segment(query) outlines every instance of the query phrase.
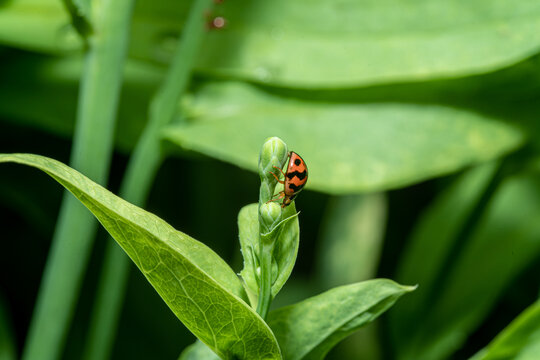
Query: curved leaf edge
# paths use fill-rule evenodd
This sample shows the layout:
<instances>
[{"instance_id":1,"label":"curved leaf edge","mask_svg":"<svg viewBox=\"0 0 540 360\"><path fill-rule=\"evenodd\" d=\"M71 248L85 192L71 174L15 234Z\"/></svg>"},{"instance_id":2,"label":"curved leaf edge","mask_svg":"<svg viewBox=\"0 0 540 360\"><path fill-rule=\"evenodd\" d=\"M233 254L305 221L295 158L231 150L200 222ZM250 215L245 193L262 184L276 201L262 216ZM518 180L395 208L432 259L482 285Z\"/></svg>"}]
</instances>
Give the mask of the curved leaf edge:
<instances>
[{"instance_id":1,"label":"curved leaf edge","mask_svg":"<svg viewBox=\"0 0 540 360\"><path fill-rule=\"evenodd\" d=\"M81 196L76 195L73 190L76 186L71 185L68 180L61 175L49 170L44 166L35 161L32 161L32 158L50 162L62 169L68 169L83 178L94 183L96 187L114 197L125 206L136 208L140 211L144 212L147 216L158 220L168 227L170 231L179 232L169 224L155 215L128 202L117 196L105 188L98 184L93 182L88 178L82 174L61 162L41 155L20 153L4 154L0 154L0 163L13 163L30 166L39 169L48 175L60 184L74 196L90 211L95 215L94 211L81 200ZM208 278L214 285L229 294L259 319L264 325L276 344L277 340L271 329L268 325L249 305L247 301L247 296L242 284L245 300L240 294L236 294L221 284L214 277L210 275L196 263L189 261L182 253L177 253L189 262ZM125 221L129 223L142 232L151 234L158 237L146 229L142 228L131 220L123 216L119 216ZM98 204L104 207L107 207L84 191L80 191L92 205ZM209 247L181 232L179 233L188 237L197 243L206 248L217 256ZM137 265L137 260L128 255ZM214 347L199 339L209 347ZM101 223L100 219L97 220Z\"/></svg>"},{"instance_id":2,"label":"curved leaf edge","mask_svg":"<svg viewBox=\"0 0 540 360\"><path fill-rule=\"evenodd\" d=\"M368 319L362 317L362 322L358 323L358 313L351 313L348 319L336 325L332 328L328 328L327 335L321 337L320 341L313 344L308 351L293 360L308 359L321 359L336 345L344 339L359 329L367 325L376 319L387 310L394 305L397 300L402 296L415 290L419 285L410 286L398 284L394 281L389 279L379 278L341 286L335 287L322 293L303 300L297 303L285 306L270 312L268 322L272 328L272 318L280 318L280 314L296 307L300 307L311 302L322 300L327 296L331 295L336 292L350 289L355 287L366 286L373 284L382 285L394 288L397 292L388 295L366 308L363 312L368 314ZM274 328L273 330L279 339L278 333ZM375 308L376 312L367 311ZM282 348L282 353L286 353ZM369 292L369 289L364 290Z\"/></svg>"}]
</instances>

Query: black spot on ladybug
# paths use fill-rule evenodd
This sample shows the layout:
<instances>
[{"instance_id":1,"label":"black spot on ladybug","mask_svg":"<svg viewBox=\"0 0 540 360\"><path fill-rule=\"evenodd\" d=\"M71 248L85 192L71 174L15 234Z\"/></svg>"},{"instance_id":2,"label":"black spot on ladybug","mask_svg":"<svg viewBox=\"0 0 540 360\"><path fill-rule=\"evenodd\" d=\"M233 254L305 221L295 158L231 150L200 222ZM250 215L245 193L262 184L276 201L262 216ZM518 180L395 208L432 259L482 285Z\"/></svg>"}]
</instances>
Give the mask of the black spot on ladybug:
<instances>
[{"instance_id":1,"label":"black spot on ladybug","mask_svg":"<svg viewBox=\"0 0 540 360\"><path fill-rule=\"evenodd\" d=\"M304 186L303 184L298 186L292 183L291 182L288 186L295 192L296 192L300 191L303 187Z\"/></svg>"},{"instance_id":2,"label":"black spot on ladybug","mask_svg":"<svg viewBox=\"0 0 540 360\"><path fill-rule=\"evenodd\" d=\"M298 166L301 165L301 160L299 159L295 159L294 164Z\"/></svg>"},{"instance_id":3,"label":"black spot on ladybug","mask_svg":"<svg viewBox=\"0 0 540 360\"><path fill-rule=\"evenodd\" d=\"M291 180L296 176L299 180L303 180L306 178L307 174L305 170L304 171L300 173L301 172L296 171L289 173L287 173L287 177Z\"/></svg>"}]
</instances>

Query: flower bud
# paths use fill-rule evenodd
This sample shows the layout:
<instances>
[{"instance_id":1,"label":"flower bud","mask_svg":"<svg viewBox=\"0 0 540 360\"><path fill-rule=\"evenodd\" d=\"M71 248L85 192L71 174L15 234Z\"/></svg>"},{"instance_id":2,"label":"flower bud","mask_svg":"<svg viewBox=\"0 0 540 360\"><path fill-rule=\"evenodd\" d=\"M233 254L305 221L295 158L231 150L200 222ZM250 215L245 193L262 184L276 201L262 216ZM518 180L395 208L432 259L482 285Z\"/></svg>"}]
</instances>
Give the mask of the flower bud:
<instances>
[{"instance_id":1,"label":"flower bud","mask_svg":"<svg viewBox=\"0 0 540 360\"><path fill-rule=\"evenodd\" d=\"M280 205L274 202L265 203L260 206L260 219L261 231L263 234L271 231L281 220L281 216L282 210Z\"/></svg>"},{"instance_id":2,"label":"flower bud","mask_svg":"<svg viewBox=\"0 0 540 360\"><path fill-rule=\"evenodd\" d=\"M262 181L276 181L271 172L275 173L278 172L273 166L275 166L281 169L286 161L288 154L287 146L279 137L271 137L266 140L261 149L259 160L259 174Z\"/></svg>"},{"instance_id":3,"label":"flower bud","mask_svg":"<svg viewBox=\"0 0 540 360\"><path fill-rule=\"evenodd\" d=\"M278 137L273 137L266 140L261 149L259 160L259 173L261 180L259 199L260 204L267 202L272 198L278 180L271 174L275 174L279 178L280 172L274 166L280 169L282 168L287 159L288 153L287 145Z\"/></svg>"}]
</instances>

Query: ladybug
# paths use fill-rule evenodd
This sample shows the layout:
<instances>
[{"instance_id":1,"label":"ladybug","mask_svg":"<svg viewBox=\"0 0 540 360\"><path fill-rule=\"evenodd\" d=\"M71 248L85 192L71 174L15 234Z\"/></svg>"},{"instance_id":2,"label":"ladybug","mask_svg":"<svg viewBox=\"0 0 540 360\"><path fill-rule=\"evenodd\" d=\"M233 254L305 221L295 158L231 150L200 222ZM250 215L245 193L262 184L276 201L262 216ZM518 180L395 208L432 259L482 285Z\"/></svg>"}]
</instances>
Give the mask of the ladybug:
<instances>
[{"instance_id":1,"label":"ladybug","mask_svg":"<svg viewBox=\"0 0 540 360\"><path fill-rule=\"evenodd\" d=\"M279 178L274 172L270 172L276 179L279 183L284 184L284 190L275 195L278 197L269 201L275 201L283 199L282 208L289 206L299 192L302 190L306 183L308 178L308 170L306 164L300 155L290 150L288 156L289 159L286 173L275 165L274 168L280 171L284 175L284 180L279 180Z\"/></svg>"}]
</instances>

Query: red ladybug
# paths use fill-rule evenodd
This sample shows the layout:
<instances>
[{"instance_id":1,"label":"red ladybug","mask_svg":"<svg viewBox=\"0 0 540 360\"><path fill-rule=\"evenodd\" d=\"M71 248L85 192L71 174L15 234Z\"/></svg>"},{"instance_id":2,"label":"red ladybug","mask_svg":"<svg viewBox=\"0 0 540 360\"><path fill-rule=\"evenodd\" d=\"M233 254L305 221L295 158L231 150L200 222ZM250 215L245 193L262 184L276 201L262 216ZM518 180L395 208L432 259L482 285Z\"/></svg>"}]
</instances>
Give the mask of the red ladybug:
<instances>
[{"instance_id":1,"label":"red ladybug","mask_svg":"<svg viewBox=\"0 0 540 360\"><path fill-rule=\"evenodd\" d=\"M283 199L282 208L283 208L289 205L306 184L308 177L308 169L303 159L296 153L290 150L288 157L289 159L286 173L281 169L275 166L274 167L282 173L284 177L284 181L280 180L276 173L270 172L277 180L279 183L284 184L284 190L275 195L278 197L269 201L275 201Z\"/></svg>"}]
</instances>

